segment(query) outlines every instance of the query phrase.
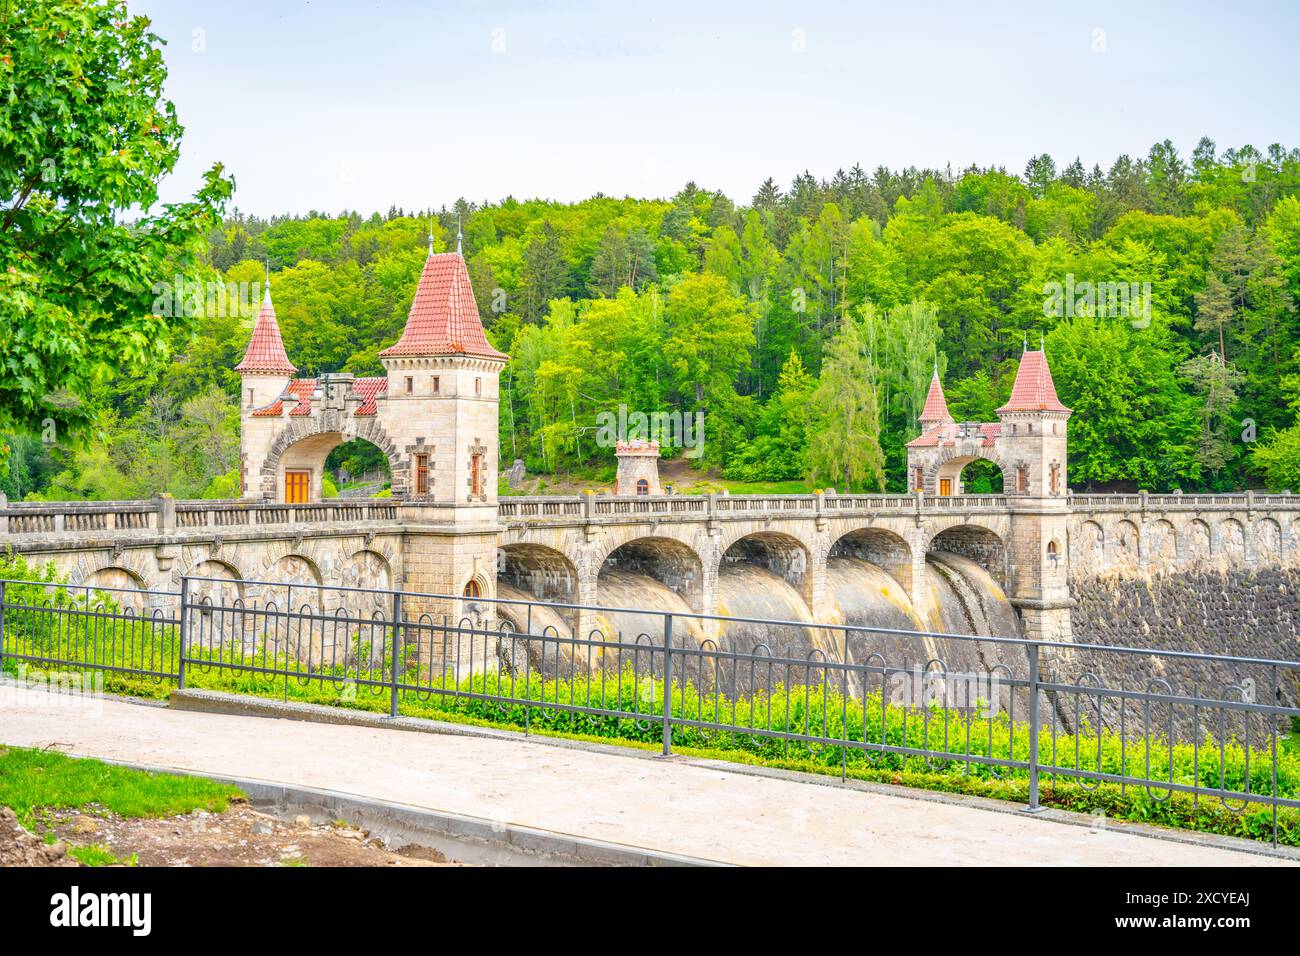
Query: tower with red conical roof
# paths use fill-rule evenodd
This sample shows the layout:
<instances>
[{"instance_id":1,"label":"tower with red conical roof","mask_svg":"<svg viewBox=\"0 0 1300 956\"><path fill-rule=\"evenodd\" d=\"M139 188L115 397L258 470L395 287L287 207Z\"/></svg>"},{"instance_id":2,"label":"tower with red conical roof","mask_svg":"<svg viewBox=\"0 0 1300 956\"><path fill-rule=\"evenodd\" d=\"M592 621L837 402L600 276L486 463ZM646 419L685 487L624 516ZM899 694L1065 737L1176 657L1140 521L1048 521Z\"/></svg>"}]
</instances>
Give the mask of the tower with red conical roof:
<instances>
[{"instance_id":1,"label":"tower with red conical roof","mask_svg":"<svg viewBox=\"0 0 1300 956\"><path fill-rule=\"evenodd\" d=\"M1068 574L1067 422L1072 412L1058 399L1045 351L1024 350L1009 400L997 412L1000 423L998 442L1004 473L1004 489L1011 512L1010 533L1007 543L1013 575L1010 601L1019 610L1025 637L1047 641L1070 641L1072 633L1070 610L1074 603L1070 596Z\"/></svg>"},{"instance_id":2,"label":"tower with red conical roof","mask_svg":"<svg viewBox=\"0 0 1300 956\"><path fill-rule=\"evenodd\" d=\"M404 329L398 341L378 354L387 372L387 430L410 467L409 496L446 504L495 507L497 498L499 375L508 357L487 342L465 261L461 253L434 253L431 241Z\"/></svg>"},{"instance_id":3,"label":"tower with red conical roof","mask_svg":"<svg viewBox=\"0 0 1300 956\"><path fill-rule=\"evenodd\" d=\"M1058 398L1044 350L1026 351L1022 356L1010 397L997 411L1001 427L998 439L1004 470L1004 492L1043 498L1066 496L1067 425L1071 412Z\"/></svg>"},{"instance_id":4,"label":"tower with red conical roof","mask_svg":"<svg viewBox=\"0 0 1300 956\"><path fill-rule=\"evenodd\" d=\"M287 391L297 369L288 358L272 302L268 275L263 300L242 361L234 368L241 376L241 495L254 497L261 492L254 473L250 477L250 461L255 466L265 458L273 437L272 429L252 416L253 411L272 405Z\"/></svg>"}]
</instances>

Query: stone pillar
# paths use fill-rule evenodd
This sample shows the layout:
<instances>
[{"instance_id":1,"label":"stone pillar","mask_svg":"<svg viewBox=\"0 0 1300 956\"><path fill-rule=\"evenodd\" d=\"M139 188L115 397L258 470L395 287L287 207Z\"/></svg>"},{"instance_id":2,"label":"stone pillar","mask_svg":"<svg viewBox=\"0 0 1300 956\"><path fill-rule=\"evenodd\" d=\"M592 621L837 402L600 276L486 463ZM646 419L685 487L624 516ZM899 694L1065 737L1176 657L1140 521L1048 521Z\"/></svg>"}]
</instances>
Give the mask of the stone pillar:
<instances>
[{"instance_id":1,"label":"stone pillar","mask_svg":"<svg viewBox=\"0 0 1300 956\"><path fill-rule=\"evenodd\" d=\"M600 605L598 582L600 563L594 560L582 560L577 563L577 592L574 598L574 603L589 606L596 606ZM575 616L575 638L587 639L597 627L597 612L590 610L579 610ZM607 639L612 636L604 635Z\"/></svg>"},{"instance_id":2,"label":"stone pillar","mask_svg":"<svg viewBox=\"0 0 1300 956\"><path fill-rule=\"evenodd\" d=\"M1025 636L1030 639L1063 642L1072 640L1070 609L1075 605L1069 590L1069 564L1067 538L1069 512L1064 498L1017 497L1008 499L1011 505L1011 529L1008 553L1009 589L1012 604L1020 610Z\"/></svg>"},{"instance_id":3,"label":"stone pillar","mask_svg":"<svg viewBox=\"0 0 1300 956\"><path fill-rule=\"evenodd\" d=\"M809 546L808 551L809 556L804 585L804 596L814 620L828 620L835 614L829 596L827 566L829 550L828 536L822 532L818 532Z\"/></svg>"},{"instance_id":4,"label":"stone pillar","mask_svg":"<svg viewBox=\"0 0 1300 956\"><path fill-rule=\"evenodd\" d=\"M700 606L691 608L694 612L703 614L716 615L719 609L719 577L722 554L718 539L720 532L710 532L698 549L701 561L701 573ZM699 625L706 636L716 638L721 630L721 622L714 620L701 620Z\"/></svg>"},{"instance_id":5,"label":"stone pillar","mask_svg":"<svg viewBox=\"0 0 1300 956\"><path fill-rule=\"evenodd\" d=\"M908 543L911 555L910 581L908 589L913 608L920 614L928 599L927 588L926 557L928 547L931 537L930 530L921 519L920 511L924 495L918 492L916 522L910 534Z\"/></svg>"},{"instance_id":6,"label":"stone pillar","mask_svg":"<svg viewBox=\"0 0 1300 956\"><path fill-rule=\"evenodd\" d=\"M402 591L419 593L403 598L403 618L410 622L432 624L433 628L417 631L421 645L421 658L436 672L455 663L460 644L461 678L467 677L472 667L483 667L483 635L473 637L473 665L469 651L471 638L440 627L455 628L464 620L468 626L481 626L495 617L490 605L474 601L473 591L485 599L496 596L496 558L498 530L495 505L472 507L404 507L401 516L404 526Z\"/></svg>"}]
</instances>

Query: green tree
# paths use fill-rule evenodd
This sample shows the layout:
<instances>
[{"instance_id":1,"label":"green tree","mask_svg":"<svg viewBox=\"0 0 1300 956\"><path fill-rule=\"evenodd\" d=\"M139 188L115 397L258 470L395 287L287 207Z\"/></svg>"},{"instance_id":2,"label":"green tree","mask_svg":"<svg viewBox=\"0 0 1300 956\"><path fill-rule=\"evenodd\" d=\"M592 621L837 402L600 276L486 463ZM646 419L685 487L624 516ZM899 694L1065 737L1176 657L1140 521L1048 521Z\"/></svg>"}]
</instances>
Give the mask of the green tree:
<instances>
[{"instance_id":1,"label":"green tree","mask_svg":"<svg viewBox=\"0 0 1300 956\"><path fill-rule=\"evenodd\" d=\"M879 376L875 358L858 322L850 317L829 344L819 383L812 397L815 425L809 453L811 474L814 481L842 482L844 492L865 486L881 491L885 488L884 456L880 443Z\"/></svg>"},{"instance_id":2,"label":"green tree","mask_svg":"<svg viewBox=\"0 0 1300 956\"><path fill-rule=\"evenodd\" d=\"M1215 475L1220 474L1233 457L1233 438L1228 435L1229 413L1237 401L1237 390L1244 378L1243 374L1223 361L1217 352L1188 359L1177 368L1179 372L1200 399L1200 417L1201 429L1197 452L1197 459L1204 473Z\"/></svg>"},{"instance_id":3,"label":"green tree","mask_svg":"<svg viewBox=\"0 0 1300 956\"><path fill-rule=\"evenodd\" d=\"M182 131L172 104L162 96L167 73L159 40L144 17L131 15L121 0L12 0L0 8L0 206L0 425L34 428L45 418L76 429L92 421L91 387L124 369L142 370L161 366L170 357L177 332L188 327L187 317L160 314L154 284L166 286L176 276L193 282L202 277L196 253L234 187L215 164L191 203L167 204L128 223L122 220L130 210L154 207L159 180L176 166Z\"/></svg>"},{"instance_id":4,"label":"green tree","mask_svg":"<svg viewBox=\"0 0 1300 956\"><path fill-rule=\"evenodd\" d=\"M1201 478L1197 452L1201 428L1195 399L1181 390L1177 377L1178 347L1161 323L1138 329L1129 321L1078 316L1055 327L1046 343L1055 384L1062 401L1074 410L1069 426L1070 476L1074 483L1086 485L1132 480L1151 490L1166 490Z\"/></svg>"}]
</instances>

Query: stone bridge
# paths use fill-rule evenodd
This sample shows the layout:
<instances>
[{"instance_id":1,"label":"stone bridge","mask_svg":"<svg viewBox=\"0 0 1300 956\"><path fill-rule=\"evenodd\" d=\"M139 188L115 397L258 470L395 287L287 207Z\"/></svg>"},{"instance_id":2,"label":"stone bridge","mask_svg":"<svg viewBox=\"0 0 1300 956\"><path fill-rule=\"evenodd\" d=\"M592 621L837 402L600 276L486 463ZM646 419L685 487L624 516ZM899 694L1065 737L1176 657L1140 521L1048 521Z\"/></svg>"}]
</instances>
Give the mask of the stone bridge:
<instances>
[{"instance_id":1,"label":"stone bridge","mask_svg":"<svg viewBox=\"0 0 1300 956\"><path fill-rule=\"evenodd\" d=\"M417 501L337 500L295 505L247 500L38 503L0 503L0 542L31 562L50 562L74 584L150 589L163 604L185 575L216 579L208 588L255 601L260 581L291 582L305 591L340 586L391 588L442 595L494 594L498 580L545 600L601 605L600 571L612 568L649 575L673 590L697 613L716 613L719 569L727 562L750 562L776 573L802 594L815 620L827 614L827 559L838 555L859 557L882 568L914 599L929 552L955 552L977 561L1004 587L1028 635L1069 639L1075 597L1109 575L1137 576L1176 569L1234 571L1291 568L1300 549L1300 496L1245 493L1223 495L1072 495L1051 499L996 495L579 496L505 498L467 519L464 507ZM450 530L496 541L496 565L444 553L457 540Z\"/></svg>"}]
</instances>

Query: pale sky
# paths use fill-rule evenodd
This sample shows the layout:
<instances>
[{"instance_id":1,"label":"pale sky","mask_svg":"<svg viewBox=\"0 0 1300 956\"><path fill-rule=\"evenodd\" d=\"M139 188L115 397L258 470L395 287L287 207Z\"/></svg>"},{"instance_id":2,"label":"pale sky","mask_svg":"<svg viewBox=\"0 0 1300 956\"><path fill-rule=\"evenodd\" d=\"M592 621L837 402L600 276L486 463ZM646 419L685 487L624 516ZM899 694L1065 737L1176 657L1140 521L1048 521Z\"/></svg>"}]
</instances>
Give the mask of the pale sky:
<instances>
[{"instance_id":1,"label":"pale sky","mask_svg":"<svg viewBox=\"0 0 1300 956\"><path fill-rule=\"evenodd\" d=\"M181 162L163 189L164 201L186 198L209 163L220 159L237 179L236 205L248 213L406 209L506 197L575 200L595 194L671 197L689 179L745 204L768 175L784 188L804 168L828 179L838 167L1003 165L1017 174L1036 152L1107 167L1118 154L1144 155L1152 143L1168 137L1187 156L1202 134L1225 146L1300 145L1300 71L1296 64L1300 3L1089 3L1051 10L1048 3L691 2L348 2L336 0L128 0L167 41L168 91L186 128Z\"/></svg>"}]
</instances>

